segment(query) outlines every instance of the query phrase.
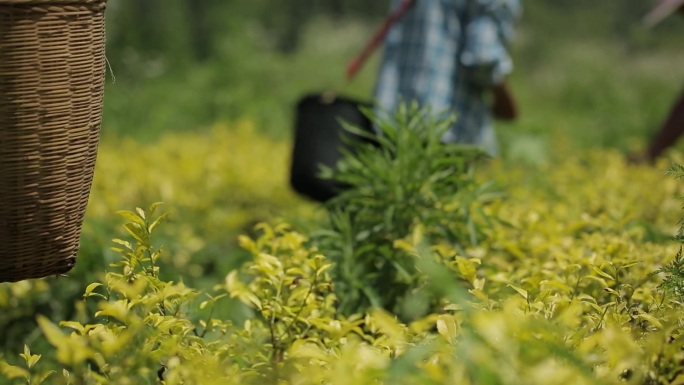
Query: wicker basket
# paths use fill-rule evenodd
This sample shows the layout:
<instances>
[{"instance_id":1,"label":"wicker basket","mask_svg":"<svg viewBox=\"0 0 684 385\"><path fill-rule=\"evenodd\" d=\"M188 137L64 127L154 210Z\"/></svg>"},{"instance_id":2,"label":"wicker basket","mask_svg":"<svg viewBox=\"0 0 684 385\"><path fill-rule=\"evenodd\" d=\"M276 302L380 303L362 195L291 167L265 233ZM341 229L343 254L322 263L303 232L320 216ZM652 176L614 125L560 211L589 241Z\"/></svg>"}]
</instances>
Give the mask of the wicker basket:
<instances>
[{"instance_id":1,"label":"wicker basket","mask_svg":"<svg viewBox=\"0 0 684 385\"><path fill-rule=\"evenodd\" d=\"M82 223L89 196L98 146L102 112L105 68L104 43L104 20L105 0L0 0L0 282L15 281L65 273L75 265Z\"/></svg>"}]
</instances>

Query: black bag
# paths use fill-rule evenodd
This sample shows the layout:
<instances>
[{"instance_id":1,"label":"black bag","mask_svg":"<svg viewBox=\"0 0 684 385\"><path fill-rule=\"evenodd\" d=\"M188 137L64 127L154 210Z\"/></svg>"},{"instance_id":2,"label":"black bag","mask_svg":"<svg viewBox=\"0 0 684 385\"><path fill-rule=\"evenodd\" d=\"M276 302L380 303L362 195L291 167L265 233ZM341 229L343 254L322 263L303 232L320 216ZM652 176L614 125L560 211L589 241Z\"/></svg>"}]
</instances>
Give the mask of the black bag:
<instances>
[{"instance_id":1,"label":"black bag","mask_svg":"<svg viewBox=\"0 0 684 385\"><path fill-rule=\"evenodd\" d=\"M343 133L353 140L369 141L369 139L352 134L344 130L339 120L341 120L372 133L372 125L369 119L359 110L360 106L372 106L367 103L339 96L329 97L325 94L311 94L300 99L296 109L295 134L290 177L290 184L296 192L320 202L324 202L335 196L346 187L329 180L319 178L320 164L333 168L341 157L340 148L350 148L341 138ZM414 4L416 0L403 0L399 7L391 13L358 56L352 59L346 68L346 78L352 80L370 55L383 41L391 26L399 20Z\"/></svg>"},{"instance_id":2,"label":"black bag","mask_svg":"<svg viewBox=\"0 0 684 385\"><path fill-rule=\"evenodd\" d=\"M291 160L290 183L293 189L298 193L320 202L324 202L335 196L346 187L334 181L319 178L320 164L333 168L341 157L341 148L350 149L350 145L343 140L343 135L350 139L352 143L356 141L369 142L368 138L352 134L343 128L341 120L372 133L372 125L369 119L360 111L359 106L366 106L370 108L370 104L348 98L336 96L332 97L324 94L313 94L303 97L298 103L296 109L293 152Z\"/></svg>"}]
</instances>

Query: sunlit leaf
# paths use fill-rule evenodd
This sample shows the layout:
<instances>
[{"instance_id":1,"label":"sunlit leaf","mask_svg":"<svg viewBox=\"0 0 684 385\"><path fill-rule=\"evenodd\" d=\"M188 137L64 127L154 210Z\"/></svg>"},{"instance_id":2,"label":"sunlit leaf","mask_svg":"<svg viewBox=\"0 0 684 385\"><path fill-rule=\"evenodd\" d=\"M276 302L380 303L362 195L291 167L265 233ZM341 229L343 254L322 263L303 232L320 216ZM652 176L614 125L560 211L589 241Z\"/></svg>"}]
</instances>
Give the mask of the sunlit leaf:
<instances>
[{"instance_id":1,"label":"sunlit leaf","mask_svg":"<svg viewBox=\"0 0 684 385\"><path fill-rule=\"evenodd\" d=\"M646 313L640 313L636 315L637 318L642 319L646 321L653 326L659 329L663 329L663 324L657 318L650 314Z\"/></svg>"},{"instance_id":2,"label":"sunlit leaf","mask_svg":"<svg viewBox=\"0 0 684 385\"><path fill-rule=\"evenodd\" d=\"M441 335L451 343L454 343L459 333L458 330L459 328L453 316L441 315L436 322L437 331Z\"/></svg>"},{"instance_id":3,"label":"sunlit leaf","mask_svg":"<svg viewBox=\"0 0 684 385\"><path fill-rule=\"evenodd\" d=\"M130 211L122 210L120 210L116 212L117 214L123 217L130 222L137 224L141 226L145 226L144 215L141 217L140 215Z\"/></svg>"},{"instance_id":4,"label":"sunlit leaf","mask_svg":"<svg viewBox=\"0 0 684 385\"><path fill-rule=\"evenodd\" d=\"M45 382L51 375L55 373L54 369L46 372L33 376L31 380L31 384L34 385L39 385Z\"/></svg>"},{"instance_id":5,"label":"sunlit leaf","mask_svg":"<svg viewBox=\"0 0 684 385\"><path fill-rule=\"evenodd\" d=\"M102 283L96 282L89 284L86 288L83 296L86 297L90 296L94 289L98 288L98 287L102 286Z\"/></svg>"},{"instance_id":6,"label":"sunlit leaf","mask_svg":"<svg viewBox=\"0 0 684 385\"><path fill-rule=\"evenodd\" d=\"M0 361L0 372L9 379L21 378L28 379L29 377L29 372L25 369L17 366L9 365L8 363Z\"/></svg>"},{"instance_id":7,"label":"sunlit leaf","mask_svg":"<svg viewBox=\"0 0 684 385\"><path fill-rule=\"evenodd\" d=\"M603 277L614 281L615 279L613 276L607 273L599 268L595 266L592 266L592 271L596 272L598 274Z\"/></svg>"},{"instance_id":8,"label":"sunlit leaf","mask_svg":"<svg viewBox=\"0 0 684 385\"><path fill-rule=\"evenodd\" d=\"M82 336L85 332L85 327L80 323L73 321L62 321L58 324L62 327L65 327L70 328L76 331Z\"/></svg>"},{"instance_id":9,"label":"sunlit leaf","mask_svg":"<svg viewBox=\"0 0 684 385\"><path fill-rule=\"evenodd\" d=\"M167 213L165 213L156 218L148 227L148 232L151 233L152 233L157 226L168 218L169 214Z\"/></svg>"},{"instance_id":10,"label":"sunlit leaf","mask_svg":"<svg viewBox=\"0 0 684 385\"><path fill-rule=\"evenodd\" d=\"M513 289L518 293L525 299L527 300L528 298L528 292L525 290L519 287L512 284L508 284L507 286Z\"/></svg>"}]
</instances>

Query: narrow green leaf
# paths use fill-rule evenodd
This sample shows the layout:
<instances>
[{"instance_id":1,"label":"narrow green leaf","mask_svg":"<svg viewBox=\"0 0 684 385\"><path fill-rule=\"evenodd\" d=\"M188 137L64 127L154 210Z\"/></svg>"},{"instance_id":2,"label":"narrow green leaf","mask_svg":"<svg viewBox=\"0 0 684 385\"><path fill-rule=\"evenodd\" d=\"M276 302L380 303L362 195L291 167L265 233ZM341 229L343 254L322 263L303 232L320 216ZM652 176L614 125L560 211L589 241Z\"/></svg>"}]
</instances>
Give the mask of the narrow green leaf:
<instances>
[{"instance_id":1,"label":"narrow green leaf","mask_svg":"<svg viewBox=\"0 0 684 385\"><path fill-rule=\"evenodd\" d=\"M112 239L112 242L123 246L130 251L135 251L130 243L130 242L124 240L118 239ZM112 248L112 250L116 251L120 250L122 251L124 250L118 249L116 249Z\"/></svg>"},{"instance_id":2,"label":"narrow green leaf","mask_svg":"<svg viewBox=\"0 0 684 385\"><path fill-rule=\"evenodd\" d=\"M145 241L146 235L141 227L136 224L132 223L128 223L124 225L125 230L135 239L142 244L146 244L149 243Z\"/></svg>"},{"instance_id":3,"label":"narrow green leaf","mask_svg":"<svg viewBox=\"0 0 684 385\"><path fill-rule=\"evenodd\" d=\"M61 321L59 325L62 327L67 327L77 331L80 335L86 334L85 333L85 328L81 323L73 321Z\"/></svg>"},{"instance_id":4,"label":"narrow green leaf","mask_svg":"<svg viewBox=\"0 0 684 385\"><path fill-rule=\"evenodd\" d=\"M121 216L128 220L130 222L138 224L142 226L146 225L145 224L144 217L142 218L135 213L130 211L124 210L120 210L116 212L116 213Z\"/></svg>"},{"instance_id":5,"label":"narrow green leaf","mask_svg":"<svg viewBox=\"0 0 684 385\"><path fill-rule=\"evenodd\" d=\"M164 204L163 202L155 202L151 204L148 209L148 213L151 217L153 215L158 207Z\"/></svg>"},{"instance_id":6,"label":"narrow green leaf","mask_svg":"<svg viewBox=\"0 0 684 385\"><path fill-rule=\"evenodd\" d=\"M614 281L615 279L614 277L607 273L595 266L592 266L592 270L598 274L603 277Z\"/></svg>"},{"instance_id":7,"label":"narrow green leaf","mask_svg":"<svg viewBox=\"0 0 684 385\"><path fill-rule=\"evenodd\" d=\"M639 313L636 317L640 319L644 320L651 324L653 326L659 329L662 329L663 327L662 323L655 317L653 315L646 313Z\"/></svg>"},{"instance_id":8,"label":"narrow green leaf","mask_svg":"<svg viewBox=\"0 0 684 385\"><path fill-rule=\"evenodd\" d=\"M84 297L86 297L90 296L94 289L103 285L101 284L103 283L95 282L90 284L86 287L84 294Z\"/></svg>"},{"instance_id":9,"label":"narrow green leaf","mask_svg":"<svg viewBox=\"0 0 684 385\"><path fill-rule=\"evenodd\" d=\"M149 225L148 230L149 233L152 233L153 231L157 226L168 218L168 213L164 213L166 214L163 214L158 217Z\"/></svg>"},{"instance_id":10,"label":"narrow green leaf","mask_svg":"<svg viewBox=\"0 0 684 385\"><path fill-rule=\"evenodd\" d=\"M50 370L50 371L39 374L32 377L31 385L38 385L42 384L45 380L53 374L56 372L54 370Z\"/></svg>"},{"instance_id":11,"label":"narrow green leaf","mask_svg":"<svg viewBox=\"0 0 684 385\"><path fill-rule=\"evenodd\" d=\"M618 269L619 270L626 269L631 267L642 263L642 261L632 261L620 266Z\"/></svg>"},{"instance_id":12,"label":"narrow green leaf","mask_svg":"<svg viewBox=\"0 0 684 385\"><path fill-rule=\"evenodd\" d=\"M521 296L527 300L528 298L528 293L526 290L514 285L510 284L506 285L509 287L510 287L520 294Z\"/></svg>"}]
</instances>

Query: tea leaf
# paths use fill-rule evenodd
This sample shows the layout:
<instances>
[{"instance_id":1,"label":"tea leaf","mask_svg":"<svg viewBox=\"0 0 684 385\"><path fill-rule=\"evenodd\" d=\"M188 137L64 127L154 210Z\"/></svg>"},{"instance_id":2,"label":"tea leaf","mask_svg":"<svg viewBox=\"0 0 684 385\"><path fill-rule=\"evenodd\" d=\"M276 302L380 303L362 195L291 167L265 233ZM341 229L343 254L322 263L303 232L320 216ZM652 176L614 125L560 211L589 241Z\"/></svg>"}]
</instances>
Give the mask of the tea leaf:
<instances>
[{"instance_id":1,"label":"tea leaf","mask_svg":"<svg viewBox=\"0 0 684 385\"><path fill-rule=\"evenodd\" d=\"M592 270L601 276L610 280L615 280L615 277L605 272L599 268L595 266L592 266Z\"/></svg>"},{"instance_id":2,"label":"tea leaf","mask_svg":"<svg viewBox=\"0 0 684 385\"><path fill-rule=\"evenodd\" d=\"M525 290L517 286L510 284L506 285L509 287L510 287L520 294L523 298L527 300L528 298L528 292Z\"/></svg>"},{"instance_id":3,"label":"tea leaf","mask_svg":"<svg viewBox=\"0 0 684 385\"><path fill-rule=\"evenodd\" d=\"M85 334L85 327L81 324L77 322L73 321L62 321L58 324L62 327L67 327L72 329L76 331L81 335Z\"/></svg>"},{"instance_id":4,"label":"tea leaf","mask_svg":"<svg viewBox=\"0 0 684 385\"><path fill-rule=\"evenodd\" d=\"M136 213L129 211L124 210L120 210L116 212L116 213L123 217L128 221L132 223L136 224L140 226L145 226L146 224L144 220L144 216L139 216L140 212Z\"/></svg>"},{"instance_id":5,"label":"tea leaf","mask_svg":"<svg viewBox=\"0 0 684 385\"><path fill-rule=\"evenodd\" d=\"M83 297L89 297L93 291L95 289L103 285L101 284L103 283L95 282L90 284L86 287Z\"/></svg>"},{"instance_id":6,"label":"tea leaf","mask_svg":"<svg viewBox=\"0 0 684 385\"><path fill-rule=\"evenodd\" d=\"M29 376L29 372L26 369L8 364L4 362L0 361L0 372L9 379L22 378L28 380Z\"/></svg>"},{"instance_id":7,"label":"tea leaf","mask_svg":"<svg viewBox=\"0 0 684 385\"><path fill-rule=\"evenodd\" d=\"M453 316L446 316L442 315L437 319L436 325L438 333L442 335L449 343L455 343L458 335L458 326Z\"/></svg>"},{"instance_id":8,"label":"tea leaf","mask_svg":"<svg viewBox=\"0 0 684 385\"><path fill-rule=\"evenodd\" d=\"M49 377L56 372L54 370L50 370L50 371L39 374L32 377L31 382L32 385L39 385L43 383Z\"/></svg>"}]
</instances>

